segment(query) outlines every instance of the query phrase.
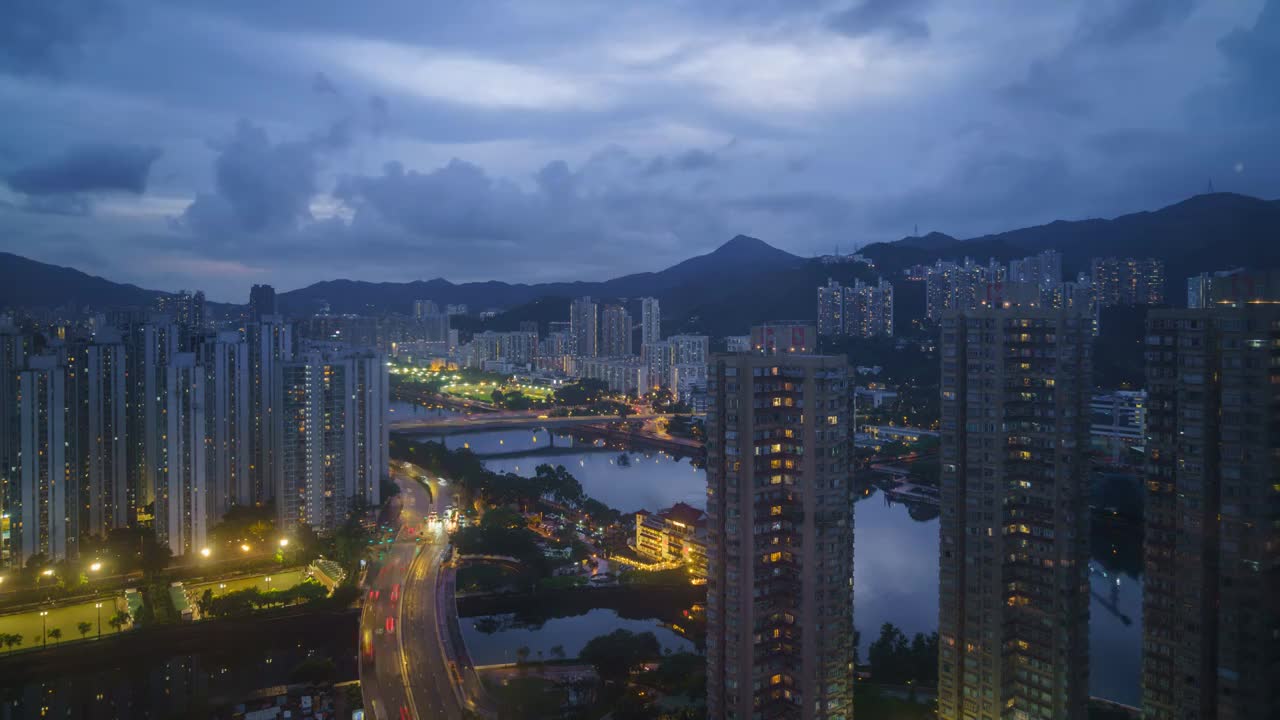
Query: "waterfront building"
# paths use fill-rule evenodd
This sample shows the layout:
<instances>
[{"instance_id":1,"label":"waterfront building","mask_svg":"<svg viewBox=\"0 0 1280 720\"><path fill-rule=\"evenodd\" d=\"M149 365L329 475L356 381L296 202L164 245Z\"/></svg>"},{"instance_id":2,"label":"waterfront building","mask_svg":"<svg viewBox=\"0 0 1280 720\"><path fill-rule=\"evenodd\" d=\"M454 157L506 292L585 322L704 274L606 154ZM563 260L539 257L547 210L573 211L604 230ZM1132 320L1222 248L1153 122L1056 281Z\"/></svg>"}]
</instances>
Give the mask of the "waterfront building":
<instances>
[{"instance_id":1,"label":"waterfront building","mask_svg":"<svg viewBox=\"0 0 1280 720\"><path fill-rule=\"evenodd\" d=\"M1280 546L1280 462L1277 451L1280 423L1280 368L1275 361L1280 342L1280 303L1245 303L1187 310L1157 309L1148 313L1146 343L1148 385L1144 565L1142 694L1144 717L1160 720L1273 718L1280 715L1280 686L1275 681L1280 662L1280 606L1276 601Z\"/></svg>"},{"instance_id":2,"label":"waterfront building","mask_svg":"<svg viewBox=\"0 0 1280 720\"><path fill-rule=\"evenodd\" d=\"M1132 258L1098 257L1091 260L1091 280L1099 307L1108 307L1120 305L1158 305L1164 303L1165 291L1165 269L1163 260L1152 258Z\"/></svg>"},{"instance_id":3,"label":"waterfront building","mask_svg":"<svg viewBox=\"0 0 1280 720\"><path fill-rule=\"evenodd\" d=\"M1041 308L997 308L944 314L941 318L941 479L938 716L944 719L1050 718L1085 720L1088 701L1089 555L1087 462L1091 339L1087 319L1072 311Z\"/></svg>"},{"instance_id":4,"label":"waterfront building","mask_svg":"<svg viewBox=\"0 0 1280 720\"><path fill-rule=\"evenodd\" d=\"M684 503L678 503L672 507L653 513L642 510L635 515L635 550L641 557L656 563L678 563L687 569L694 578L707 578L706 531L705 512Z\"/></svg>"},{"instance_id":5,"label":"waterfront building","mask_svg":"<svg viewBox=\"0 0 1280 720\"><path fill-rule=\"evenodd\" d=\"M752 329L756 345L774 348L773 352L713 355L708 382L707 437L707 680L709 717L742 720L760 717L805 719L852 719L854 672L852 498L850 476L852 414L849 370L845 357L806 354L816 330L773 327Z\"/></svg>"},{"instance_id":6,"label":"waterfront building","mask_svg":"<svg viewBox=\"0 0 1280 720\"><path fill-rule=\"evenodd\" d=\"M648 365L641 359L633 357L611 358L601 357L599 358L581 358L577 360L576 373L580 378L599 380L605 383L611 392L642 394L649 389L651 382Z\"/></svg>"}]
</instances>

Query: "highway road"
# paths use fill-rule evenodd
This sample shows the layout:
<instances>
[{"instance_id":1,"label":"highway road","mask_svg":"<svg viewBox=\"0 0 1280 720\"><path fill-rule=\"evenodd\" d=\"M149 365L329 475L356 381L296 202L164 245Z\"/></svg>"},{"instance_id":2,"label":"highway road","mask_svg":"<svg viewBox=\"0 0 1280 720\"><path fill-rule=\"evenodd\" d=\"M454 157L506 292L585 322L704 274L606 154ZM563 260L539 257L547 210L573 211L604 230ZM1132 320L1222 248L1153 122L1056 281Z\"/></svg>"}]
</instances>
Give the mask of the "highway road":
<instances>
[{"instance_id":1,"label":"highway road","mask_svg":"<svg viewBox=\"0 0 1280 720\"><path fill-rule=\"evenodd\" d=\"M442 644L436 599L437 582L448 543L447 531L438 524L429 527L423 520L433 510L442 511L452 503L452 490L434 481L430 484L435 503L419 481L396 475L401 492L393 501L395 538L386 548L382 564L371 569L365 583L365 595L360 627L360 674L366 707L377 720L416 720L420 718L459 720L463 717L454 681L455 675Z\"/></svg>"}]
</instances>

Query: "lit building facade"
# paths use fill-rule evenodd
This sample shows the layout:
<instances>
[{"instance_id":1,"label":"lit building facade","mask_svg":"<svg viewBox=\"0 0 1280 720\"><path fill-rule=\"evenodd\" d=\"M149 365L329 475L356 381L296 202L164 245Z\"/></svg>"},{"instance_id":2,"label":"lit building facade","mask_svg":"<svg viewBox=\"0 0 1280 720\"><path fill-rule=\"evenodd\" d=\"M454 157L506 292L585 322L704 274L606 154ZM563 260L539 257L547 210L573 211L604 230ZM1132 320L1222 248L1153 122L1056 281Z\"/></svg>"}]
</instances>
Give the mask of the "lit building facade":
<instances>
[{"instance_id":1,"label":"lit building facade","mask_svg":"<svg viewBox=\"0 0 1280 720\"><path fill-rule=\"evenodd\" d=\"M1087 454L1089 438L1090 336L1087 319L1074 312L1039 308L1003 308L943 314L941 321L941 481L938 717L945 719L1051 718L1085 720L1088 701L1089 556Z\"/></svg>"},{"instance_id":2,"label":"lit building facade","mask_svg":"<svg viewBox=\"0 0 1280 720\"><path fill-rule=\"evenodd\" d=\"M853 534L850 477L852 408L849 372L845 358L792 353L781 347L778 352L712 356L709 379L707 421L707 680L709 717L742 720L753 718L842 719L853 718Z\"/></svg>"},{"instance_id":3,"label":"lit building facade","mask_svg":"<svg viewBox=\"0 0 1280 720\"><path fill-rule=\"evenodd\" d=\"M175 557L198 551L206 545L210 521L208 499L205 390L206 382L204 370L194 353L178 353L169 359L165 369L166 382L160 399L164 410L162 440L163 453L160 462L155 502L154 524L157 542L168 547Z\"/></svg>"},{"instance_id":4,"label":"lit building facade","mask_svg":"<svg viewBox=\"0 0 1280 720\"><path fill-rule=\"evenodd\" d=\"M662 339L661 330L661 317L659 299L651 297L641 298L641 346L658 342Z\"/></svg>"},{"instance_id":5,"label":"lit building facade","mask_svg":"<svg viewBox=\"0 0 1280 720\"><path fill-rule=\"evenodd\" d=\"M1276 361L1280 340L1280 304L1247 303L1208 309L1153 310L1148 314L1146 344L1148 394L1144 563L1142 692L1144 717L1161 720L1273 718L1280 715L1280 686L1275 682L1280 664L1280 606L1276 602L1280 561L1280 444L1280 365Z\"/></svg>"},{"instance_id":6,"label":"lit building facade","mask_svg":"<svg viewBox=\"0 0 1280 720\"><path fill-rule=\"evenodd\" d=\"M706 578L707 571L705 512L683 503L678 503L670 508L654 513L643 511L636 513L635 550L640 556L656 563L678 563L687 568L693 577Z\"/></svg>"},{"instance_id":7,"label":"lit building facade","mask_svg":"<svg viewBox=\"0 0 1280 720\"><path fill-rule=\"evenodd\" d=\"M616 305L607 305L601 313L600 330L601 334L600 355L615 357L632 356L632 339L631 316L623 307Z\"/></svg>"},{"instance_id":8,"label":"lit building facade","mask_svg":"<svg viewBox=\"0 0 1280 720\"><path fill-rule=\"evenodd\" d=\"M596 303L589 297L584 296L573 300L570 307L570 354L579 357L594 357L598 355L598 315Z\"/></svg>"},{"instance_id":9,"label":"lit building facade","mask_svg":"<svg viewBox=\"0 0 1280 720\"><path fill-rule=\"evenodd\" d=\"M1108 258L1093 258L1091 264L1091 278L1097 301L1101 307L1124 305L1158 305L1165 301L1165 269L1163 260L1153 258Z\"/></svg>"}]
</instances>

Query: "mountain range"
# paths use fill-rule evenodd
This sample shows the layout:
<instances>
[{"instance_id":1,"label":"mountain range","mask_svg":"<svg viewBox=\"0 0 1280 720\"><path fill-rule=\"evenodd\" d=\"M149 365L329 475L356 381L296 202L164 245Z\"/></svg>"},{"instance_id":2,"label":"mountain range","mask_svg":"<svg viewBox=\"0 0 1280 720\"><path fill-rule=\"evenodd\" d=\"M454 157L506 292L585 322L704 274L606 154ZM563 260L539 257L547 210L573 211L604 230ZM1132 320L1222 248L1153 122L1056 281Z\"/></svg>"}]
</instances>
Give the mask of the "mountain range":
<instances>
[{"instance_id":1,"label":"mountain range","mask_svg":"<svg viewBox=\"0 0 1280 720\"><path fill-rule=\"evenodd\" d=\"M519 320L566 319L568 299L586 294L606 300L654 296L662 302L665 334L691 330L724 335L745 332L750 323L766 319L810 320L816 315L815 288L829 277L848 283L857 277L872 280L878 271L899 286L899 311L917 312L919 289L907 287L900 270L911 265L965 257L1005 261L1051 248L1060 251L1068 278L1088 269L1092 256L1154 256L1166 261L1167 296L1174 305L1182 301L1185 278L1202 271L1239 267L1280 268L1280 202L1227 193L1200 195L1158 210L1105 219L1063 221L962 240L939 232L864 246L859 252L875 262L876 270L853 264L827 265L780 250L759 239L739 235L713 251L657 272L631 274L605 281L517 284L495 281L455 284L443 279L398 283L339 280L325 281L278 295L283 311L300 314L312 311L325 302L335 313L409 312L415 299L427 299L442 304L466 303L473 311L495 309L505 311L485 327L515 327ZM0 252L0 306L89 306L146 305L165 293L117 283L71 269Z\"/></svg>"}]
</instances>

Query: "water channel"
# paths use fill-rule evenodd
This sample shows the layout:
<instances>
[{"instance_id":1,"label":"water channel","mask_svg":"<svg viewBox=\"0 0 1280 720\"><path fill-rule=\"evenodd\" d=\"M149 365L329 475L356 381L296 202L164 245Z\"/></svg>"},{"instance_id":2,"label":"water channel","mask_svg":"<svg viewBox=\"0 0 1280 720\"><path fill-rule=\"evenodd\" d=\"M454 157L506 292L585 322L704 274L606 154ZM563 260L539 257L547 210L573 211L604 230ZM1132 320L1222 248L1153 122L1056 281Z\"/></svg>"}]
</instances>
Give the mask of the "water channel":
<instances>
[{"instance_id":1,"label":"water channel","mask_svg":"<svg viewBox=\"0 0 1280 720\"><path fill-rule=\"evenodd\" d=\"M855 510L855 621L861 633L862 658L884 622L891 622L908 634L935 632L938 623L938 523L936 511L891 502L871 487L857 499ZM443 438L449 447L466 447L483 456L490 469L531 476L538 464L562 464L573 473L589 494L622 511L657 510L681 501L702 508L705 503L705 471L693 466L691 460L656 451L601 448L598 441L575 442L571 437L555 435L553 452L548 431L510 430L459 434ZM1140 533L1095 522L1091 568L1090 674L1091 694L1127 704L1138 705L1140 698L1141 616ZM636 620L610 619L609 611L602 610L575 617L553 619L539 628L502 629L488 634L477 631L474 623L502 627L502 616L464 619L464 632L478 662L505 662L514 657L515 648L526 645L535 653L559 644L572 656L573 646L619 627L636 630ZM652 622L647 629L663 630Z\"/></svg>"}]
</instances>

